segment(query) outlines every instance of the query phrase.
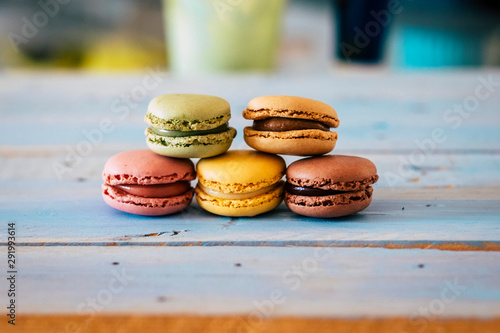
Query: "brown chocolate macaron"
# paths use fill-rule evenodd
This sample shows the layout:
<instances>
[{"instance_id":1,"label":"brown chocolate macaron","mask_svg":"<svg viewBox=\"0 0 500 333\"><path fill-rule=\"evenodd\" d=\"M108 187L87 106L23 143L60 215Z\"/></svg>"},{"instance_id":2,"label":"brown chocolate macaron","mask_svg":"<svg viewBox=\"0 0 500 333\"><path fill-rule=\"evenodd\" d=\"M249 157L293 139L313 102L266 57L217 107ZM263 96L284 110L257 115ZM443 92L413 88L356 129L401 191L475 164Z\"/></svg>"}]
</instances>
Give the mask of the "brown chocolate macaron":
<instances>
[{"instance_id":1,"label":"brown chocolate macaron","mask_svg":"<svg viewBox=\"0 0 500 333\"><path fill-rule=\"evenodd\" d=\"M334 108L322 102L306 98L293 96L262 96L253 99L249 102L247 108L242 114L245 119L253 120L253 127L244 127L244 140L251 147L260 151L277 154L306 156L311 155L319 155L327 153L334 149L337 139L337 133L329 131L332 127L336 128L339 124L338 116Z\"/></svg>"},{"instance_id":2,"label":"brown chocolate macaron","mask_svg":"<svg viewBox=\"0 0 500 333\"><path fill-rule=\"evenodd\" d=\"M294 212L301 215L320 218L328 218L344 216L356 213L368 207L371 203L373 190L371 186L378 180L377 170L374 164L369 160L361 157L340 155L328 155L299 160L291 163L286 172L285 199L286 205Z\"/></svg>"}]
</instances>

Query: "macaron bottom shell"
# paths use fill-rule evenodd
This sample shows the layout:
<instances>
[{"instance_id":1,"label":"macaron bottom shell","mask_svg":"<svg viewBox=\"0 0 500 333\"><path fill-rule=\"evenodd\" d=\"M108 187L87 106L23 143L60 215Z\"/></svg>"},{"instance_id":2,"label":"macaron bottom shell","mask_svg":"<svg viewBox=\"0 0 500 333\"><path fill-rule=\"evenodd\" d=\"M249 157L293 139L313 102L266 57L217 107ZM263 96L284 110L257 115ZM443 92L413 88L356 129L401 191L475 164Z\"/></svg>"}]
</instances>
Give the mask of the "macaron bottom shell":
<instances>
[{"instance_id":1,"label":"macaron bottom shell","mask_svg":"<svg viewBox=\"0 0 500 333\"><path fill-rule=\"evenodd\" d=\"M181 158L204 158L219 155L225 152L229 149L236 134L236 130L231 127L227 131L220 133L193 136L179 137L167 137L155 134L150 128L146 129L147 145L149 149L158 154L165 156Z\"/></svg>"},{"instance_id":2,"label":"macaron bottom shell","mask_svg":"<svg viewBox=\"0 0 500 333\"><path fill-rule=\"evenodd\" d=\"M196 199L201 208L211 213L218 215L225 216L240 217L245 216L249 217L258 215L272 210L278 206L282 202L284 191L284 182L282 182L269 191L269 192L246 199L223 199L212 196L203 191L198 185L195 190L196 194Z\"/></svg>"},{"instance_id":3,"label":"macaron bottom shell","mask_svg":"<svg viewBox=\"0 0 500 333\"><path fill-rule=\"evenodd\" d=\"M137 215L150 216L157 216L168 215L179 212L189 206L193 197L193 190L192 188L183 194L166 198L149 198L133 195L120 190L116 189L109 185L103 183L102 188L102 195L105 202L111 207L124 212Z\"/></svg>"},{"instance_id":4,"label":"macaron bottom shell","mask_svg":"<svg viewBox=\"0 0 500 333\"><path fill-rule=\"evenodd\" d=\"M285 192L285 204L294 212L300 215L318 218L333 218L351 215L363 210L369 206L372 200L372 195L373 191L372 187L368 187L362 190L347 192L340 194L324 196L306 196L296 195Z\"/></svg>"},{"instance_id":5,"label":"macaron bottom shell","mask_svg":"<svg viewBox=\"0 0 500 333\"><path fill-rule=\"evenodd\" d=\"M298 130L282 132L260 131L255 130L251 127L244 127L244 140L249 146L259 151L276 154L289 155L305 156L326 154L334 149L338 137L336 132L324 131L315 129L303 130Z\"/></svg>"}]
</instances>

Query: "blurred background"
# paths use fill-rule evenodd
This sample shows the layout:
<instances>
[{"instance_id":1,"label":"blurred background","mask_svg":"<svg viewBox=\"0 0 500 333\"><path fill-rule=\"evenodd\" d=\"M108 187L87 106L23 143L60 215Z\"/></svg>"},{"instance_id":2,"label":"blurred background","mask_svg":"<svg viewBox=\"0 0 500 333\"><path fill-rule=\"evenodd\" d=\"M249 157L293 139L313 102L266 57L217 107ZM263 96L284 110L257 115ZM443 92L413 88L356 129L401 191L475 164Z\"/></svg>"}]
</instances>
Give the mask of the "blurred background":
<instances>
[{"instance_id":1,"label":"blurred background","mask_svg":"<svg viewBox=\"0 0 500 333\"><path fill-rule=\"evenodd\" d=\"M187 73L234 71L322 72L336 67L360 63L396 69L415 68L421 69L463 66L500 66L500 2L484 0L219 0L118 0L110 1L88 0L0 0L0 27L3 37L0 41L0 69L74 69L96 71L142 70L146 67L160 67L172 72Z\"/></svg>"}]
</instances>

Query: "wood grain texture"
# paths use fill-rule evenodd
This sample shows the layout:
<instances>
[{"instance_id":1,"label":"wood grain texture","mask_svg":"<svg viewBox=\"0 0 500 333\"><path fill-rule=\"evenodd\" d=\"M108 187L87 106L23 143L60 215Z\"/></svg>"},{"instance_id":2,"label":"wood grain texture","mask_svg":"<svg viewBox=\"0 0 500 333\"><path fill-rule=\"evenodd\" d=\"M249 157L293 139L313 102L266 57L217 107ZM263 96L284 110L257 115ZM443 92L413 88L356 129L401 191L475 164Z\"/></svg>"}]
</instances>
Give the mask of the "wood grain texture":
<instances>
[{"instance_id":1,"label":"wood grain texture","mask_svg":"<svg viewBox=\"0 0 500 333\"><path fill-rule=\"evenodd\" d=\"M263 320L257 325L248 323L247 317L229 316L206 317L202 316L145 316L129 315L91 316L51 315L47 316L35 315L22 315L20 319L20 323L16 328L8 327L6 332L35 332L43 333L90 332L99 333L118 332L122 333L149 332L159 332L180 333L193 332L216 333L272 333L277 332L298 333L307 332L330 333L348 333L352 332L367 333L400 332L414 332L425 333L429 332L452 333L497 333L500 326L500 319L485 320L472 318L462 319L430 319L424 322L413 324L404 318L373 318L355 319L343 318L339 319L311 318L276 318Z\"/></svg>"},{"instance_id":2,"label":"wood grain texture","mask_svg":"<svg viewBox=\"0 0 500 333\"><path fill-rule=\"evenodd\" d=\"M500 316L500 252L421 251L417 249L397 250L366 248L239 247L58 247L18 247L18 301L20 314L85 314L108 315L112 314L135 315L182 315L186 314L208 316L234 315L245 316L261 315L266 318L288 317L353 318L373 317L380 318L407 318L414 323L417 316L429 319L460 318L492 319ZM7 279L1 279L0 288L6 290ZM5 258L6 249L2 247L0 255ZM2 304L7 295L1 295Z\"/></svg>"},{"instance_id":3,"label":"wood grain texture","mask_svg":"<svg viewBox=\"0 0 500 333\"><path fill-rule=\"evenodd\" d=\"M338 112L340 120L338 150L374 149L391 151L395 149L418 150L415 141L430 138L433 129L442 128L446 139L435 148L441 150L486 150L498 152L500 114L496 112L500 99L497 85L487 98L479 102L478 106L458 117L456 113L446 115L447 110L462 104L467 97L474 95L482 80L491 76L492 82L500 82L500 70L485 70L479 71L413 73L396 74L385 72L364 75L354 72L337 72L331 75L288 76L278 75L233 75L187 79L161 76L159 85L144 96L133 99L134 89L142 86L144 78L150 75L147 71L136 75L122 75L108 76L77 74L69 75L60 74L40 75L5 74L0 77L0 105L2 144L15 146L36 144L45 145L76 144L85 138L83 132L98 128L102 118L110 119L115 129L104 136L103 143L127 146L144 142L143 132L146 127L143 120L149 100L160 94L171 92L183 92L211 94L227 99L231 104L233 116L231 124L240 130L250 123L242 118L241 112L252 98L262 95L283 94L302 96L317 99L333 106ZM28 135L16 135L21 127Z\"/></svg>"},{"instance_id":4,"label":"wood grain texture","mask_svg":"<svg viewBox=\"0 0 500 333\"><path fill-rule=\"evenodd\" d=\"M500 223L500 117L499 70L490 70L417 73L393 73L382 71L353 71L338 69L335 73L311 75L233 75L187 79L157 75L158 86L137 100L131 97L151 72L106 76L77 73L1 73L0 79L0 223L17 222L18 286L18 332L131 332L140 331L197 332L311 332L497 332L500 325ZM371 207L357 215L333 220L318 220L297 216L281 205L276 211L254 218L223 218L206 213L195 204L182 213L162 218L147 218L120 213L106 206L100 196L101 171L107 158L120 151L145 148L143 117L151 97L170 92L213 94L229 100L233 111L230 125L240 130L231 148L247 148L242 138L242 128L251 123L240 116L248 101L258 95L287 94L318 99L335 107L340 117L339 140L334 153L359 155L370 159L377 165L380 177ZM471 99L484 79L494 81L492 93L467 112L449 111ZM0 257L6 257L6 228L0 227ZM0 290L7 290L5 259L1 265ZM104 120L113 128L104 133L100 128ZM120 285L120 274L131 278ZM2 308L7 300L3 292L0 301ZM288 164L298 158L285 157ZM74 152L87 148L85 155ZM64 168L59 174L54 165ZM439 140L432 138L438 130Z\"/></svg>"},{"instance_id":5,"label":"wood grain texture","mask_svg":"<svg viewBox=\"0 0 500 333\"><path fill-rule=\"evenodd\" d=\"M445 188L462 187L500 187L500 154L479 153L438 153L430 155L423 159L421 164L412 164L412 152L384 152L340 150L334 153L363 156L373 161L377 167L380 178L376 186L378 188L432 188L441 187ZM74 158L75 147L67 146L26 146L22 147L0 146L0 180L50 179L55 182L66 181L84 180L96 181L100 180L103 167L108 158L119 152L134 149L146 149L140 140L137 145L102 145L94 147L90 155L79 159ZM299 158L294 156L284 156L288 165ZM232 149L249 148L236 142L232 145Z\"/></svg>"},{"instance_id":6,"label":"wood grain texture","mask_svg":"<svg viewBox=\"0 0 500 333\"><path fill-rule=\"evenodd\" d=\"M432 196L427 200L404 200L388 199L378 200L376 189L373 203L368 209L353 216L335 219L317 219L298 216L282 205L272 212L253 218L237 218L221 217L207 213L194 202L187 210L175 215L156 218L136 216L116 211L105 204L100 195L100 182L55 182L48 180L20 180L16 181L0 181L4 188L11 189L0 200L1 221L15 221L17 225L17 242L36 245L78 244L111 245L118 244L122 245L139 244L180 246L185 245L257 245L338 246L415 246L420 243L424 247L457 242L483 250L487 241L493 250L500 241L500 226L497 221L500 214L500 202L496 200L435 200ZM6 238L6 229L0 229L0 243ZM41 191L50 198L49 202L44 196L40 196Z\"/></svg>"}]
</instances>

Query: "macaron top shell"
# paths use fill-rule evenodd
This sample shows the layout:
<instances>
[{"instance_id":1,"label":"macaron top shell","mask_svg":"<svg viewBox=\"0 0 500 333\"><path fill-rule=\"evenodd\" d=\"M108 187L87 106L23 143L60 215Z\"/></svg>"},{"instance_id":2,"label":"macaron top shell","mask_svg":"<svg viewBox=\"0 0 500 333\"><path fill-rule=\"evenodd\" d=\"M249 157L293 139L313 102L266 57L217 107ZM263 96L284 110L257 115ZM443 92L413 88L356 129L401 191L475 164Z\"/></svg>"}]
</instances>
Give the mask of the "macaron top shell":
<instances>
[{"instance_id":1,"label":"macaron top shell","mask_svg":"<svg viewBox=\"0 0 500 333\"><path fill-rule=\"evenodd\" d=\"M150 102L145 119L146 123L158 129L185 131L195 131L212 129L220 126L229 121L231 116L229 103L225 100L219 97L207 95L191 94L165 94L155 98Z\"/></svg>"},{"instance_id":2,"label":"macaron top shell","mask_svg":"<svg viewBox=\"0 0 500 333\"><path fill-rule=\"evenodd\" d=\"M376 166L369 160L365 158L355 156L339 155L328 155L326 156L312 157L296 161L290 164L286 172L287 182L297 186L320 188L326 190L333 190L346 191L363 189L376 182L378 178Z\"/></svg>"},{"instance_id":3,"label":"macaron top shell","mask_svg":"<svg viewBox=\"0 0 500 333\"><path fill-rule=\"evenodd\" d=\"M202 185L215 191L226 193L245 193L252 192L271 185L277 182L283 177L286 166L285 161L280 156L251 150L232 150L216 157L201 159L198 163L196 168L199 181Z\"/></svg>"},{"instance_id":4,"label":"macaron top shell","mask_svg":"<svg viewBox=\"0 0 500 333\"><path fill-rule=\"evenodd\" d=\"M339 126L339 121L337 113L335 109L329 105L319 101L302 97L277 95L261 96L253 99L248 103L247 108L243 113L244 119L256 120L274 117L294 118L301 119L306 119L318 121L335 128Z\"/></svg>"},{"instance_id":5,"label":"macaron top shell","mask_svg":"<svg viewBox=\"0 0 500 333\"><path fill-rule=\"evenodd\" d=\"M155 153L148 149L140 150L128 151L116 154L109 159L105 165L103 170L102 177L105 182L110 185L129 184L151 185L154 184L165 184L180 181L190 181L196 178L193 161L186 159L182 159L162 156Z\"/></svg>"}]
</instances>

